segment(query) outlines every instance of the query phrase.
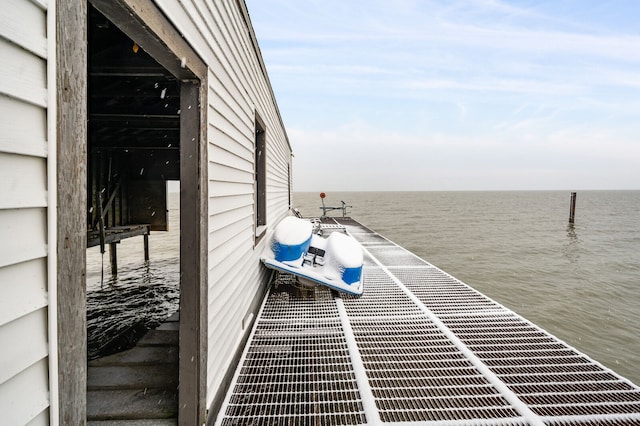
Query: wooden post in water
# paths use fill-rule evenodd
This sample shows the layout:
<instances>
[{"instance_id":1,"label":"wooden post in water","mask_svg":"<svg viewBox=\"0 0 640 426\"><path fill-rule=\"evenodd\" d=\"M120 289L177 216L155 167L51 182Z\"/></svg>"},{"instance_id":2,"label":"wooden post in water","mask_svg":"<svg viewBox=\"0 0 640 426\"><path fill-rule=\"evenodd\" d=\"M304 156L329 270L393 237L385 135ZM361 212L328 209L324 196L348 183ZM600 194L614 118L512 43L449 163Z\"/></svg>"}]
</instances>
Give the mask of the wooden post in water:
<instances>
[{"instance_id":1,"label":"wooden post in water","mask_svg":"<svg viewBox=\"0 0 640 426\"><path fill-rule=\"evenodd\" d=\"M144 234L144 258L145 262L148 261L149 261L149 234Z\"/></svg>"},{"instance_id":2,"label":"wooden post in water","mask_svg":"<svg viewBox=\"0 0 640 426\"><path fill-rule=\"evenodd\" d=\"M110 254L111 274L114 279L117 275L117 243L110 243Z\"/></svg>"},{"instance_id":3,"label":"wooden post in water","mask_svg":"<svg viewBox=\"0 0 640 426\"><path fill-rule=\"evenodd\" d=\"M574 223L575 219L576 199L577 192L571 192L570 210L569 221L570 223Z\"/></svg>"}]
</instances>

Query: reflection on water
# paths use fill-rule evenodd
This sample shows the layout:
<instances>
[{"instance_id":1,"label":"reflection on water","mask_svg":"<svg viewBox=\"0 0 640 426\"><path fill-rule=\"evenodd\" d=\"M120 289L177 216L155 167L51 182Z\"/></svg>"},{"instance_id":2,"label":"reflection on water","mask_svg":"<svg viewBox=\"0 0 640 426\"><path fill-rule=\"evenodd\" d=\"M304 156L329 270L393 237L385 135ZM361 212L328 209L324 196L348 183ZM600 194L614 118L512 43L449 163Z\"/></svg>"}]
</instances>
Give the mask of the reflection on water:
<instances>
[{"instance_id":1,"label":"reflection on water","mask_svg":"<svg viewBox=\"0 0 640 426\"><path fill-rule=\"evenodd\" d=\"M580 256L580 241L577 234L575 223L569 222L567 226L567 241L564 247L563 256L571 263L578 263Z\"/></svg>"}]
</instances>

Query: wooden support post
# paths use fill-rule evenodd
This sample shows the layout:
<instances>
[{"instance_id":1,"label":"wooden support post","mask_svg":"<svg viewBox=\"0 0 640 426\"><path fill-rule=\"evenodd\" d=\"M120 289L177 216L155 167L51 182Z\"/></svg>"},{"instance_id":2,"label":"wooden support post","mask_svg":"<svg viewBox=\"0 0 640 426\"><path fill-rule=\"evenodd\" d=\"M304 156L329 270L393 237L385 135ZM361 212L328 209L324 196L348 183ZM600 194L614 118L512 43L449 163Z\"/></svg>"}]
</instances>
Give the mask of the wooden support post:
<instances>
[{"instance_id":1,"label":"wooden support post","mask_svg":"<svg viewBox=\"0 0 640 426\"><path fill-rule=\"evenodd\" d=\"M576 197L577 193L575 192L571 192L570 210L569 221L570 223L574 223L575 217L576 201Z\"/></svg>"},{"instance_id":2,"label":"wooden support post","mask_svg":"<svg viewBox=\"0 0 640 426\"><path fill-rule=\"evenodd\" d=\"M144 258L145 262L149 261L149 236L148 234L144 234L143 236L144 240Z\"/></svg>"},{"instance_id":3,"label":"wooden support post","mask_svg":"<svg viewBox=\"0 0 640 426\"><path fill-rule=\"evenodd\" d=\"M114 279L117 275L117 243L112 243L108 246L110 246L110 256L111 274Z\"/></svg>"}]
</instances>

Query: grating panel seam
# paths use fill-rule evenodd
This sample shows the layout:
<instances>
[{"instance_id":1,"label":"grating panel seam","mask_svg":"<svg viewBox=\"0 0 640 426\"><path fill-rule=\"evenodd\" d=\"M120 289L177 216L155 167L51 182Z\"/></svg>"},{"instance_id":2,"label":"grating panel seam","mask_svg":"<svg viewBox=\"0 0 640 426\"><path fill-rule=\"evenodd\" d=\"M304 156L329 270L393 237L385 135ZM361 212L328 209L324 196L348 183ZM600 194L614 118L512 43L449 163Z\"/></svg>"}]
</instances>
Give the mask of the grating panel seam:
<instances>
[{"instance_id":1,"label":"grating panel seam","mask_svg":"<svg viewBox=\"0 0 640 426\"><path fill-rule=\"evenodd\" d=\"M560 341L554 336L527 321L458 280L434 269L427 270L423 268L410 267L411 272L430 275L441 274L438 278L419 282L424 288L415 288L418 282L407 286L408 291L418 290L415 298L422 301L426 296L424 307L431 310L436 317L442 318L442 323L446 326L472 351L478 353L478 359L509 389L516 384L532 382L532 385L558 381L560 387L568 381L589 383L601 379L615 379L615 377L602 377L608 375L599 364L581 356L579 362L567 362L565 356L554 362L558 350L566 355L568 349L574 360L579 353ZM553 413L575 413L581 410L591 413L594 417L603 413L636 409L637 398L633 395L629 396L630 401L623 405L610 393L612 401L607 402L607 396L583 404L571 403L564 405L557 405L553 399L557 397L570 398L568 393L551 394L539 404L534 405L527 401L526 394L514 390L514 396L530 408L532 413L537 416ZM510 348L502 353L509 355L514 359L518 353L529 354L532 350L538 353L548 350L550 357L538 358L538 363L519 362L495 360L492 355L499 346ZM389 271L405 272L402 267L388 266ZM512 327L504 331L497 329L505 325L505 318ZM465 332L465 323L471 331L478 331L474 333ZM372 257L377 263L383 266L379 259ZM467 318L460 326L461 317Z\"/></svg>"},{"instance_id":2,"label":"grating panel seam","mask_svg":"<svg viewBox=\"0 0 640 426\"><path fill-rule=\"evenodd\" d=\"M536 414L513 393L509 387L465 345L433 312L429 309L383 264L366 248L363 248L374 260L396 283L409 297L413 299L416 304L422 308L431 321L437 325L441 330L451 341L471 362L481 373L505 398L517 411L523 417L530 423L534 425L541 425L543 424L538 415Z\"/></svg>"},{"instance_id":3,"label":"grating panel seam","mask_svg":"<svg viewBox=\"0 0 640 426\"><path fill-rule=\"evenodd\" d=\"M598 396L585 401L586 397L582 391L566 389L570 386L593 386L595 382L602 383L605 389L613 383L617 385L622 379L605 367L569 346L549 333L504 307L502 313L494 316L481 312L475 311L447 316L441 314L442 321L454 331L490 368L538 415L589 414L591 422L595 422L604 414L617 412L622 414L626 411L640 411L640 393L637 389L628 395L629 402L621 404L615 394L603 393L600 387L597 392ZM565 389L555 393L549 393L544 396L538 395L537 404L526 394L527 389L551 384ZM545 361L530 365L521 360L533 353L541 353L548 350L549 356L537 359ZM578 355L580 363L549 361L556 358L559 351L564 355L569 354L575 359ZM504 327L505 322L511 329L511 334L516 340L504 339L497 327ZM475 328L482 334L484 331L484 340L476 334L468 334L466 326L471 330ZM528 340L521 336L525 334L541 336ZM503 360L505 356L518 359L517 363ZM574 401L558 405L558 400ZM506 350L498 350L498 345L509 348ZM423 291L421 297L428 293ZM514 328L520 332L514 332Z\"/></svg>"},{"instance_id":4,"label":"grating panel seam","mask_svg":"<svg viewBox=\"0 0 640 426\"><path fill-rule=\"evenodd\" d=\"M370 423L379 424L381 420L376 405L375 399L372 392L362 358L360 354L348 316L347 312L342 299L337 298L336 302L347 342L347 344L352 361L354 372L356 376L356 380L362 399L364 410L366 417Z\"/></svg>"}]
</instances>

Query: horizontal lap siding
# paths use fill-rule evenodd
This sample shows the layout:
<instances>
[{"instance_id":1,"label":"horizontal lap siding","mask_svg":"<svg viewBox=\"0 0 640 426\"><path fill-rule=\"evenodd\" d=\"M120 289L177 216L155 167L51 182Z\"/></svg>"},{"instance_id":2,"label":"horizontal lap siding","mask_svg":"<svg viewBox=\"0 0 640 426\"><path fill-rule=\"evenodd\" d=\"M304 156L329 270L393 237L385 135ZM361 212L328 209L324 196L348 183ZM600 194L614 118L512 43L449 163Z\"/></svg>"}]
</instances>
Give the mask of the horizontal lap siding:
<instances>
[{"instance_id":1,"label":"horizontal lap siding","mask_svg":"<svg viewBox=\"0 0 640 426\"><path fill-rule=\"evenodd\" d=\"M224 377L227 373L244 335L243 320L264 287L268 272L261 266L259 258L267 239L266 237L254 248L254 121L256 111L265 123L267 139L267 231L272 231L274 225L288 211L288 168L291 152L269 84L262 71L241 12L233 0L206 1L202 0L156 0L156 2L208 66L208 104L207 108L209 221L208 294L208 335L207 406L217 396Z\"/></svg>"},{"instance_id":2,"label":"horizontal lap siding","mask_svg":"<svg viewBox=\"0 0 640 426\"><path fill-rule=\"evenodd\" d=\"M49 403L48 350L47 221L47 69L46 10L35 2L27 0L4 0L0 20L0 133L0 340L2 348L0 352L0 411L4 424L47 424Z\"/></svg>"}]
</instances>

